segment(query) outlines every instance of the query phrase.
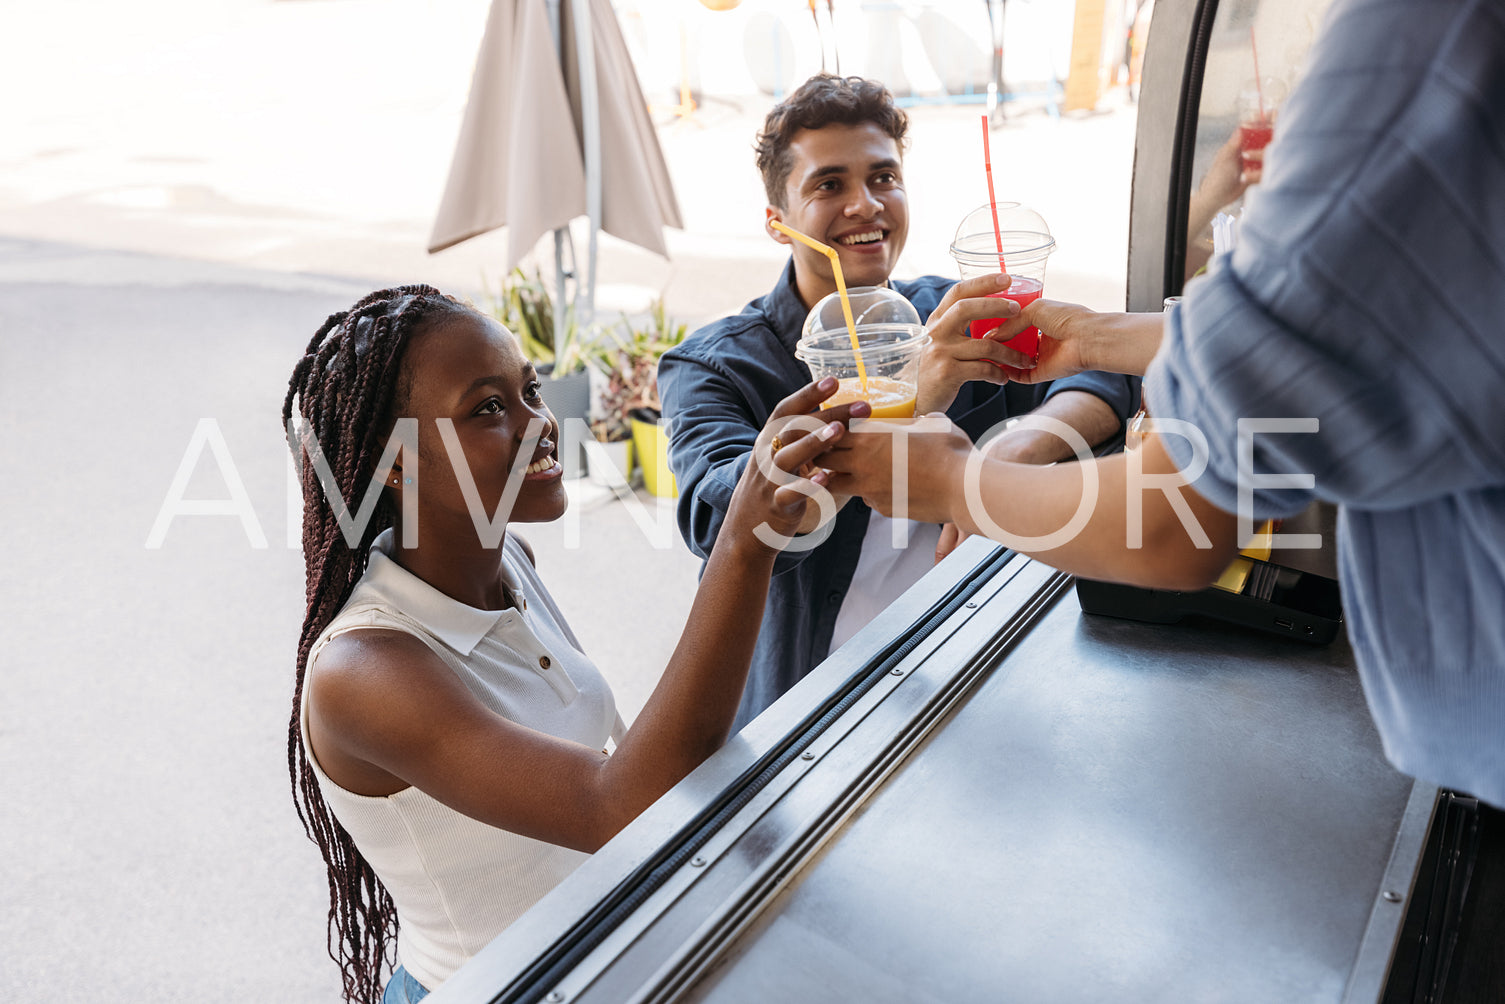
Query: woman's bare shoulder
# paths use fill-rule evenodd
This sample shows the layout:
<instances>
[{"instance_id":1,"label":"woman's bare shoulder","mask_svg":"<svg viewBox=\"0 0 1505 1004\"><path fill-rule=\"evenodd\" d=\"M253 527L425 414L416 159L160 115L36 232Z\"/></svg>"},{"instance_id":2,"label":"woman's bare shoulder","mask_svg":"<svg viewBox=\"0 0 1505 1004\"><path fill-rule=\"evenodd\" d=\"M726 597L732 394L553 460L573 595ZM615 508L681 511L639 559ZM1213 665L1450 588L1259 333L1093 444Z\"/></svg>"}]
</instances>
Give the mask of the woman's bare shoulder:
<instances>
[{"instance_id":1,"label":"woman's bare shoulder","mask_svg":"<svg viewBox=\"0 0 1505 1004\"><path fill-rule=\"evenodd\" d=\"M312 698L326 718L331 714L338 717L378 715L406 692L421 688L436 674L450 675L448 668L434 651L415 635L397 629L372 627L345 631L326 642L308 671Z\"/></svg>"}]
</instances>

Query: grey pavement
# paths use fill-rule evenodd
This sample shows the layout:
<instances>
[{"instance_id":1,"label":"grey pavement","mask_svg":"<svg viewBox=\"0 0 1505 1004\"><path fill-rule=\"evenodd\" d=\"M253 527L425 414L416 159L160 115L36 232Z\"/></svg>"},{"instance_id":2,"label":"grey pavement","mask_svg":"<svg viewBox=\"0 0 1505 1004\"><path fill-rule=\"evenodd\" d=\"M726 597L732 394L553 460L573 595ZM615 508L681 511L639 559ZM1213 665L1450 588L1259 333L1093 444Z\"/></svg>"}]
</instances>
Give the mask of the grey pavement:
<instances>
[{"instance_id":1,"label":"grey pavement","mask_svg":"<svg viewBox=\"0 0 1505 1004\"><path fill-rule=\"evenodd\" d=\"M317 851L302 835L290 805L285 748L296 640L303 611L302 555L288 543L287 462L277 417L291 365L322 318L378 285L424 280L469 296L495 274L503 243L492 234L435 257L422 251L455 133L485 2L431 5L412 0L115 4L65 0L7 14L13 43L0 71L17 127L0 130L0 404L7 468L0 495L8 529L0 641L6 695L0 730L6 811L1 829L0 999L23 1001L336 1001L337 971L324 954L326 888ZM637 309L662 292L672 315L695 324L735 308L772 285L785 254L762 233L762 200L749 149L768 97L714 94L689 119L662 118L660 133L686 220L666 262L607 238L602 251L603 313ZM551 588L631 718L647 697L683 626L698 567L674 533L668 507L639 493L624 502L582 480L564 521L526 529ZM1109 98L1102 113L1054 120L1026 104L992 135L1000 198L1019 197L1045 214L1061 243L1047 279L1049 294L1105 307L1122 306L1134 110ZM984 200L976 106L918 107L906 169L914 222L900 274L952 270L944 249L956 220ZM191 439L206 418L220 434L229 462L201 453L187 496L223 500L238 477L266 546L235 515L179 516L156 549L145 545Z\"/></svg>"}]
</instances>

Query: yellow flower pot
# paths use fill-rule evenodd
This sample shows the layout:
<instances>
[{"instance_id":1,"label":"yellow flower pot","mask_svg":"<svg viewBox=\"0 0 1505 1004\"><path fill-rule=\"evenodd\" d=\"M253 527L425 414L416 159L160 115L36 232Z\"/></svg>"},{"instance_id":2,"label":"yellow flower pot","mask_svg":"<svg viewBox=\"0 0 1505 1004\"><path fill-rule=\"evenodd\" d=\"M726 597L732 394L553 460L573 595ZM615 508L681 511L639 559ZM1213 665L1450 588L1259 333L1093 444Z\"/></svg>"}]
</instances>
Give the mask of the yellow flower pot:
<instances>
[{"instance_id":1,"label":"yellow flower pot","mask_svg":"<svg viewBox=\"0 0 1505 1004\"><path fill-rule=\"evenodd\" d=\"M644 486L649 493L657 497L671 498L677 496L677 485L668 464L668 437L662 424L632 415L631 422L634 451L643 474Z\"/></svg>"}]
</instances>

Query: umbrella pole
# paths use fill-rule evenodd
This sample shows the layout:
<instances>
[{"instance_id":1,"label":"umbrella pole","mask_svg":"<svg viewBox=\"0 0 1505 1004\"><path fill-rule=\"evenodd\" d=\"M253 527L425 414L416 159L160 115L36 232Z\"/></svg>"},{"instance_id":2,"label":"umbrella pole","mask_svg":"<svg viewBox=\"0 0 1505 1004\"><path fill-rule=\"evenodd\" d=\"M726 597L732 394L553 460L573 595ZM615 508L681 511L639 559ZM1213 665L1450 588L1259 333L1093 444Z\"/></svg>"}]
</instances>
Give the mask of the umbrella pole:
<instances>
[{"instance_id":1,"label":"umbrella pole","mask_svg":"<svg viewBox=\"0 0 1505 1004\"><path fill-rule=\"evenodd\" d=\"M559 359L560 337L565 328L568 316L567 304L568 280L576 277L575 270L575 255L570 233L567 225L553 231L556 290L554 301L554 318L555 358ZM559 0L547 0L547 10L551 32L556 49L562 61L563 50L562 33L562 14ZM569 265L565 263L565 244L569 243Z\"/></svg>"},{"instance_id":2,"label":"umbrella pole","mask_svg":"<svg viewBox=\"0 0 1505 1004\"><path fill-rule=\"evenodd\" d=\"M578 310L577 317L582 325L590 323L594 317L599 232L603 221L603 190L601 144L600 98L597 80L593 27L589 0L570 0L574 20L581 98L582 127L586 181L587 208L590 226L583 298L581 284L577 283Z\"/></svg>"},{"instance_id":3,"label":"umbrella pole","mask_svg":"<svg viewBox=\"0 0 1505 1004\"><path fill-rule=\"evenodd\" d=\"M553 231L556 286L556 293L553 304L554 320L554 339L555 359L560 361L561 333L565 331L569 320L567 285L569 279L575 278L575 257L573 244L568 226ZM567 243L569 248L569 261L567 266L565 259L565 250Z\"/></svg>"},{"instance_id":4,"label":"umbrella pole","mask_svg":"<svg viewBox=\"0 0 1505 1004\"><path fill-rule=\"evenodd\" d=\"M593 320L599 233L603 220L603 189L601 153L600 101L597 79L593 30L589 0L569 0L571 28L576 48L581 106L581 128L586 184L587 209L590 229L583 281L579 262L568 226L554 230L556 280L554 344L557 358L561 358L571 313L576 324L583 327ZM550 25L562 63L564 53L562 0L547 0ZM567 279L575 279L573 296L567 297ZM568 266L565 261L565 244L569 245Z\"/></svg>"},{"instance_id":5,"label":"umbrella pole","mask_svg":"<svg viewBox=\"0 0 1505 1004\"><path fill-rule=\"evenodd\" d=\"M992 61L990 78L987 87L987 111L990 123L1002 122L1006 116L1004 105L1005 97L1005 88L1003 70L1003 40L1004 18L1007 0L986 0L992 46Z\"/></svg>"}]
</instances>

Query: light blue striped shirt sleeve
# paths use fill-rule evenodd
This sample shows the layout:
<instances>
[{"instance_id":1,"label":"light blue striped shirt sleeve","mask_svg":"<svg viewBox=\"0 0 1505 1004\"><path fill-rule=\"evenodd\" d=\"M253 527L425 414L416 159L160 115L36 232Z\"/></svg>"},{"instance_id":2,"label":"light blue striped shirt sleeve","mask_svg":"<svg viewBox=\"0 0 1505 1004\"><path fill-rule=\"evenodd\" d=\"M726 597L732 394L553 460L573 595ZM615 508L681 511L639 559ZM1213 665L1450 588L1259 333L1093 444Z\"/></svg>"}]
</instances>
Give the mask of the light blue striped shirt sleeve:
<instances>
[{"instance_id":1,"label":"light blue striped shirt sleeve","mask_svg":"<svg viewBox=\"0 0 1505 1004\"><path fill-rule=\"evenodd\" d=\"M1339 555L1345 617L1369 704L1391 762L1408 773L1505 807L1505 459L1505 0L1337 0L1304 80L1293 93L1242 221L1237 250L1192 284L1166 323L1164 343L1144 382L1152 415L1186 421L1206 437L1206 470L1193 484L1203 496L1232 513L1239 504L1239 422L1252 418L1316 419L1317 431L1254 436L1243 476L1257 518L1294 514L1314 495L1340 504ZM1312 490L1255 487L1255 475L1313 474ZM1194 472L1192 441L1164 435L1166 448L1183 471Z\"/></svg>"},{"instance_id":2,"label":"light blue striped shirt sleeve","mask_svg":"<svg viewBox=\"0 0 1505 1004\"><path fill-rule=\"evenodd\" d=\"M1241 418L1317 418L1320 431L1254 437L1254 471L1314 473L1317 496L1382 510L1505 481L1505 106L1505 33L1500 2L1339 1L1312 58L1311 68L1284 110L1262 184L1251 191L1236 251L1188 287L1183 303L1168 319L1165 344L1146 380L1152 414L1191 420L1208 439L1208 472L1196 488L1217 505L1233 512L1237 498L1237 420ZM1308 501L1299 491L1256 492L1260 515L1290 515ZM1166 446L1183 466L1192 459L1190 443L1168 436Z\"/></svg>"}]
</instances>

